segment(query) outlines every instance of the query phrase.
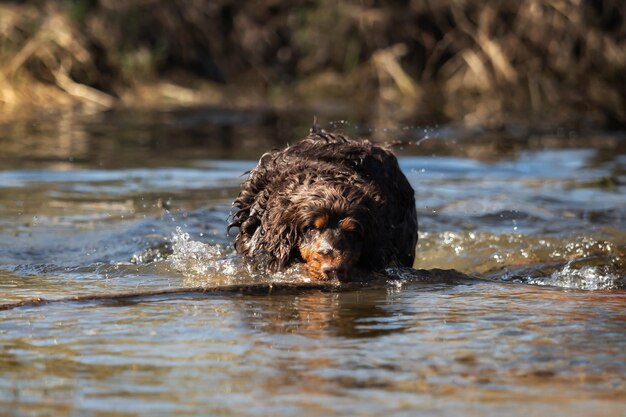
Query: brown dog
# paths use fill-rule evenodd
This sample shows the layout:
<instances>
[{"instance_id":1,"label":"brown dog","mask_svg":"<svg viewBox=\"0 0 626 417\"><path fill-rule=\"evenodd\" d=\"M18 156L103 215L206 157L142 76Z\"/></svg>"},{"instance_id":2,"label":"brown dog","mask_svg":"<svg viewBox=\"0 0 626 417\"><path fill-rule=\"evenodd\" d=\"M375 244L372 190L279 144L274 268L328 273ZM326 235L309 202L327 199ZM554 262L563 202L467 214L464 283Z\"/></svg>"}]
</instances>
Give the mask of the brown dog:
<instances>
[{"instance_id":1,"label":"brown dog","mask_svg":"<svg viewBox=\"0 0 626 417\"><path fill-rule=\"evenodd\" d=\"M282 270L295 263L303 263L306 270L312 278L323 280L336 278L342 281L349 280L356 270L373 271L392 266L413 266L418 227L413 189L400 169L396 158L390 151L369 142L353 140L342 134L331 134L314 126L309 136L300 142L283 150L268 152L262 156L257 166L250 173L233 205L235 209L228 228L240 228L235 240L235 249L240 254L265 260L268 269L272 271Z\"/></svg>"}]
</instances>

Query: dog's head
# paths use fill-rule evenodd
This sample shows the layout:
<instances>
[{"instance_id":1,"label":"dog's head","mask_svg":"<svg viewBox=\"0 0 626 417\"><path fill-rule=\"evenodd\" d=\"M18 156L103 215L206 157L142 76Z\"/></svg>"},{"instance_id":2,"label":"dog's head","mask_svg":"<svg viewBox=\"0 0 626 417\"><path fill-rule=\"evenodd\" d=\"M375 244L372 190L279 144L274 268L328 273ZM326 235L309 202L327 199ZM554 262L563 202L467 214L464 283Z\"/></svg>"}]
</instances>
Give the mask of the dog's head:
<instances>
[{"instance_id":1,"label":"dog's head","mask_svg":"<svg viewBox=\"0 0 626 417\"><path fill-rule=\"evenodd\" d=\"M352 216L344 216L329 212L321 211L316 213L306 222L298 243L298 251L307 272L312 278L324 280L329 279L347 280L350 274L359 261L362 250L364 232L362 222Z\"/></svg>"},{"instance_id":2,"label":"dog's head","mask_svg":"<svg viewBox=\"0 0 626 417\"><path fill-rule=\"evenodd\" d=\"M234 214L234 220L229 227L239 227L240 231L235 242L236 249L241 253L256 256L263 260L264 267L274 271L284 269L295 263L302 263L309 277L319 280L338 279L342 281L347 280L354 274L355 268L372 269L374 261L382 259L377 250L376 236L387 232L380 229L376 214L379 210L382 198L374 185L352 176L341 182L313 176L305 179L288 176L280 189L272 193L266 193L263 205L247 207Z\"/></svg>"},{"instance_id":3,"label":"dog's head","mask_svg":"<svg viewBox=\"0 0 626 417\"><path fill-rule=\"evenodd\" d=\"M303 190L296 195L289 211L295 224L296 236L295 242L296 256L304 264L304 268L312 278L321 280L336 279L343 281L349 279L355 268L359 266L364 245L371 245L369 233L373 228L373 208L375 193L366 186L356 187L344 184L318 184L317 186Z\"/></svg>"}]
</instances>

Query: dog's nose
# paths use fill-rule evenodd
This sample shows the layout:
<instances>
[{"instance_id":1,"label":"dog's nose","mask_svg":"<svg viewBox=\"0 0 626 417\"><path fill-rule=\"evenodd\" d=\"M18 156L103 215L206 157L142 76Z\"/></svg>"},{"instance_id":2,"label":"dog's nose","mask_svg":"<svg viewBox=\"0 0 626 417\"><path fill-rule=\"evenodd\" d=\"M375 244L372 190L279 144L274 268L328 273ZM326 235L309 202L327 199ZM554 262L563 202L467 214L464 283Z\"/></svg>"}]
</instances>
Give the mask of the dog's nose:
<instances>
[{"instance_id":1,"label":"dog's nose","mask_svg":"<svg viewBox=\"0 0 626 417\"><path fill-rule=\"evenodd\" d=\"M321 269L326 276L330 278L336 278L340 280L346 279L348 276L349 269L347 265L342 263L338 265L328 264L323 265Z\"/></svg>"}]
</instances>

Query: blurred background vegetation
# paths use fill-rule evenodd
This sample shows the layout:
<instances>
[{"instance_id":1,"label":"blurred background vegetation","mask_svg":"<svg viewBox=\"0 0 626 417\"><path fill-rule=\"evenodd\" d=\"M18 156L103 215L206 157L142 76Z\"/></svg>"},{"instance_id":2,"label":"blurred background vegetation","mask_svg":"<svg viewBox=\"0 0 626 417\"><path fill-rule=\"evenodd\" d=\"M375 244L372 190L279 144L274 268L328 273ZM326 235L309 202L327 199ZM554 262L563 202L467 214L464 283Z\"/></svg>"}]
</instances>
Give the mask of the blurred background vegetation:
<instances>
[{"instance_id":1,"label":"blurred background vegetation","mask_svg":"<svg viewBox=\"0 0 626 417\"><path fill-rule=\"evenodd\" d=\"M494 126L520 121L533 124L595 124L620 127L626 123L626 7L622 0L424 0L402 1L266 0L243 2L231 0L37 0L0 2L0 111L3 115L64 109L91 111L123 106L150 107L206 104L237 108L268 107L310 108L348 106L363 117L387 122L460 121L466 124Z\"/></svg>"}]
</instances>

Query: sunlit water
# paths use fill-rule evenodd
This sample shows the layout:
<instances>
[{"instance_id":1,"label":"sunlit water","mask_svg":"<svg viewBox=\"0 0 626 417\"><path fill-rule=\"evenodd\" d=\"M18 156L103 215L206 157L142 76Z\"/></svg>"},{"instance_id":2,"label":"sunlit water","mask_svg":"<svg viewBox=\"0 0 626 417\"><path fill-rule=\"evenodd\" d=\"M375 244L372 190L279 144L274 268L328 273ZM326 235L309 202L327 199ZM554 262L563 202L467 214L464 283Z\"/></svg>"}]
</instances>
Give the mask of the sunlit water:
<instances>
[{"instance_id":1,"label":"sunlit water","mask_svg":"<svg viewBox=\"0 0 626 417\"><path fill-rule=\"evenodd\" d=\"M415 270L388 270L371 284L297 290L297 285L311 283L296 267L279 274L267 274L232 252L232 239L225 232L230 206L242 177L262 152L306 134L306 123L293 116L238 113L231 115L203 109L193 112L101 116L85 120L5 125L0 164L0 303L8 304L39 297L51 300L76 296L181 289L177 294L31 305L0 311L0 415L359 415L549 415L623 415L626 408L626 138L619 133L592 134L557 132L539 135L467 134L445 127L407 127L390 132L372 131L349 125L342 126L374 137L400 135L420 144L399 149L401 167L416 190L420 233ZM215 289L248 284L267 284L266 291L221 293ZM442 272L428 275L434 269L454 269L466 275ZM270 285L290 284L293 288L273 291ZM201 287L211 292L183 292Z\"/></svg>"}]
</instances>

